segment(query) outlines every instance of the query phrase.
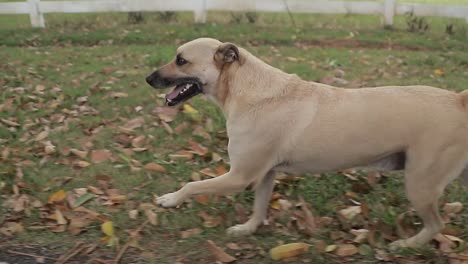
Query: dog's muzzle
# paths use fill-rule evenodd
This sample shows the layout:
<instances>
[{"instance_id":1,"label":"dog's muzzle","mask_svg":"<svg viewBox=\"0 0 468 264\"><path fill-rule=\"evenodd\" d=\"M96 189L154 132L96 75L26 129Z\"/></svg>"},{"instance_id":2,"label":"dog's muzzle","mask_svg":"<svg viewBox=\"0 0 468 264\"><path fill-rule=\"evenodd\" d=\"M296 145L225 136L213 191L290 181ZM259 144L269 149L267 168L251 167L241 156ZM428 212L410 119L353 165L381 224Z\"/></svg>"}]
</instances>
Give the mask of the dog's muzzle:
<instances>
[{"instance_id":1,"label":"dog's muzzle","mask_svg":"<svg viewBox=\"0 0 468 264\"><path fill-rule=\"evenodd\" d=\"M203 92L201 81L197 78L192 77L172 78L164 78L160 75L158 71L156 71L150 75L146 79L147 83L154 88L159 89L175 86L174 90L169 93L165 95L166 103L167 105L172 106L176 105L189 99Z\"/></svg>"}]
</instances>

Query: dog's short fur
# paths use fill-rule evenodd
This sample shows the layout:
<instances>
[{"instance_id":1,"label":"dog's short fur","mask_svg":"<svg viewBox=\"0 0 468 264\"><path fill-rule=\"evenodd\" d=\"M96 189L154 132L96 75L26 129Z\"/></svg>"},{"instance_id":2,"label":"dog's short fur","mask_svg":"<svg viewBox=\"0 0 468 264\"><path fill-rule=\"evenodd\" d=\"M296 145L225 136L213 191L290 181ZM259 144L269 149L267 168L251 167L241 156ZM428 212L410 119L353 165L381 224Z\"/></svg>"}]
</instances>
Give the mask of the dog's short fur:
<instances>
[{"instance_id":1,"label":"dog's short fur","mask_svg":"<svg viewBox=\"0 0 468 264\"><path fill-rule=\"evenodd\" d=\"M159 69L147 77L147 82L155 88L163 88L186 81L196 81L203 93L214 100L224 112L229 140L228 148L231 164L230 171L222 176L206 180L188 183L181 190L158 197L157 203L166 207L176 206L192 195L201 194L239 192L251 185L255 187L255 198L253 214L247 223L228 228L228 234L240 235L253 233L265 218L274 183L275 172L317 173L359 166L367 166L390 170L404 170L406 191L408 198L424 223L423 229L413 237L395 242L396 246L416 247L429 241L444 227L438 212L438 200L447 184L460 175L468 182L468 121L467 107L468 101L468 92L457 93L427 86L390 86L374 88L344 89L302 80L294 74L287 74L265 63L247 51L230 43L222 43L215 39L201 38L184 44L177 49L178 56L186 60L179 62L175 60Z\"/></svg>"}]
</instances>

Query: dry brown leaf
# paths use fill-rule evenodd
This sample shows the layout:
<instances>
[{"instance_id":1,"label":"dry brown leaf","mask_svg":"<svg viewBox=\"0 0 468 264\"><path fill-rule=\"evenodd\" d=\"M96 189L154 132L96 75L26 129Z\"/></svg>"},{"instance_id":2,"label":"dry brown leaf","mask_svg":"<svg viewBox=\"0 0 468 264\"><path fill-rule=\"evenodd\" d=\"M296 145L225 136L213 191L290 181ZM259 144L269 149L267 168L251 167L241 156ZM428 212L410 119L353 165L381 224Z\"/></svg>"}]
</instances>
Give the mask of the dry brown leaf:
<instances>
[{"instance_id":1,"label":"dry brown leaf","mask_svg":"<svg viewBox=\"0 0 468 264\"><path fill-rule=\"evenodd\" d=\"M42 141L46 138L47 138L49 134L49 130L45 130L41 132L35 137L35 141Z\"/></svg>"},{"instance_id":2,"label":"dry brown leaf","mask_svg":"<svg viewBox=\"0 0 468 264\"><path fill-rule=\"evenodd\" d=\"M343 245L338 245L337 250L336 248L335 254L339 256L344 257L355 255L357 252L358 254L358 248L355 246L351 244L341 244Z\"/></svg>"},{"instance_id":3,"label":"dry brown leaf","mask_svg":"<svg viewBox=\"0 0 468 264\"><path fill-rule=\"evenodd\" d=\"M237 244L232 242L230 242L226 244L226 247L232 250L239 250L243 249Z\"/></svg>"},{"instance_id":4,"label":"dry brown leaf","mask_svg":"<svg viewBox=\"0 0 468 264\"><path fill-rule=\"evenodd\" d=\"M102 190L96 187L90 185L90 186L87 187L89 191L97 195L102 195L105 193Z\"/></svg>"},{"instance_id":5,"label":"dry brown leaf","mask_svg":"<svg viewBox=\"0 0 468 264\"><path fill-rule=\"evenodd\" d=\"M99 150L95 150L91 151L91 156L90 158L93 163L100 163L106 161L111 158L112 154L112 152L106 149L101 149Z\"/></svg>"},{"instance_id":6,"label":"dry brown leaf","mask_svg":"<svg viewBox=\"0 0 468 264\"><path fill-rule=\"evenodd\" d=\"M194 200L200 204L206 205L209 204L210 200L210 196L205 194L199 194L201 195L196 195L194 196Z\"/></svg>"},{"instance_id":7,"label":"dry brown leaf","mask_svg":"<svg viewBox=\"0 0 468 264\"><path fill-rule=\"evenodd\" d=\"M299 200L301 204L301 208L304 216L305 232L309 235L313 235L316 229L316 226L314 217L309 209L308 209L306 204L302 196L301 197L300 195Z\"/></svg>"},{"instance_id":8,"label":"dry brown leaf","mask_svg":"<svg viewBox=\"0 0 468 264\"><path fill-rule=\"evenodd\" d=\"M145 122L144 118L142 117L137 117L135 118L130 120L126 122L124 126L122 127L129 130L133 130L142 126Z\"/></svg>"},{"instance_id":9,"label":"dry brown leaf","mask_svg":"<svg viewBox=\"0 0 468 264\"><path fill-rule=\"evenodd\" d=\"M13 222L7 222L1 227L0 228L0 234L10 237L17 233L23 232L24 230L24 228L21 223Z\"/></svg>"},{"instance_id":10,"label":"dry brown leaf","mask_svg":"<svg viewBox=\"0 0 468 264\"><path fill-rule=\"evenodd\" d=\"M66 193L63 189L61 189L50 196L48 200L48 203L57 203L61 202L65 200L67 194Z\"/></svg>"},{"instance_id":11,"label":"dry brown leaf","mask_svg":"<svg viewBox=\"0 0 468 264\"><path fill-rule=\"evenodd\" d=\"M353 242L358 243L363 243L367 241L368 233L369 235L369 230L365 229L353 229L349 232L356 236Z\"/></svg>"},{"instance_id":12,"label":"dry brown leaf","mask_svg":"<svg viewBox=\"0 0 468 264\"><path fill-rule=\"evenodd\" d=\"M453 252L453 248L457 247L456 246L456 243L455 243L443 235L441 234L437 234L434 238L439 244L439 248L442 252L447 253Z\"/></svg>"},{"instance_id":13,"label":"dry brown leaf","mask_svg":"<svg viewBox=\"0 0 468 264\"><path fill-rule=\"evenodd\" d=\"M200 174L201 173L210 177L217 177L226 173L227 173L227 170L222 166L218 166L216 167L215 168L215 172L213 172L211 168L207 168L200 170Z\"/></svg>"},{"instance_id":14,"label":"dry brown leaf","mask_svg":"<svg viewBox=\"0 0 468 264\"><path fill-rule=\"evenodd\" d=\"M145 141L146 137L143 135L139 135L141 136L138 136L132 139L131 144L134 148L143 148L146 142Z\"/></svg>"},{"instance_id":15,"label":"dry brown leaf","mask_svg":"<svg viewBox=\"0 0 468 264\"><path fill-rule=\"evenodd\" d=\"M278 260L292 257L308 252L310 245L305 243L289 243L291 244L286 244L275 247L270 250L270 255L273 260Z\"/></svg>"},{"instance_id":16,"label":"dry brown leaf","mask_svg":"<svg viewBox=\"0 0 468 264\"><path fill-rule=\"evenodd\" d=\"M209 251L213 254L217 261L219 261L225 263L229 263L235 261L236 259L237 258L233 257L225 252L220 248L212 241L211 240L207 240L207 243Z\"/></svg>"},{"instance_id":17,"label":"dry brown leaf","mask_svg":"<svg viewBox=\"0 0 468 264\"><path fill-rule=\"evenodd\" d=\"M148 210L145 210L145 214L150 223L155 226L158 225L158 221L157 214L150 209L146 209Z\"/></svg>"},{"instance_id":18,"label":"dry brown leaf","mask_svg":"<svg viewBox=\"0 0 468 264\"><path fill-rule=\"evenodd\" d=\"M201 233L203 232L202 229L198 228L194 228L192 229L184 230L180 232L181 238L184 239L188 238Z\"/></svg>"},{"instance_id":19,"label":"dry brown leaf","mask_svg":"<svg viewBox=\"0 0 468 264\"><path fill-rule=\"evenodd\" d=\"M161 173L165 173L166 171L166 169L162 166L153 162L149 162L151 163L148 163L143 167L147 170L153 172Z\"/></svg>"},{"instance_id":20,"label":"dry brown leaf","mask_svg":"<svg viewBox=\"0 0 468 264\"><path fill-rule=\"evenodd\" d=\"M130 219L135 220L137 217L139 212L137 211L139 210L130 210L128 213Z\"/></svg>"},{"instance_id":21,"label":"dry brown leaf","mask_svg":"<svg viewBox=\"0 0 468 264\"><path fill-rule=\"evenodd\" d=\"M58 209L56 209L55 212L57 224L62 225L66 225L67 223L67 221L60 210Z\"/></svg>"},{"instance_id":22,"label":"dry brown leaf","mask_svg":"<svg viewBox=\"0 0 468 264\"><path fill-rule=\"evenodd\" d=\"M189 138L189 140L188 140L191 146L192 152L200 156L205 156L209 152L208 148L194 141L192 140L194 139Z\"/></svg>"},{"instance_id":23,"label":"dry brown leaf","mask_svg":"<svg viewBox=\"0 0 468 264\"><path fill-rule=\"evenodd\" d=\"M175 118L177 114L179 111L179 109L174 107L156 107L152 112L152 113L157 115L160 119L167 123L168 122L172 122Z\"/></svg>"},{"instance_id":24,"label":"dry brown leaf","mask_svg":"<svg viewBox=\"0 0 468 264\"><path fill-rule=\"evenodd\" d=\"M351 220L356 216L361 213L361 207L359 206L351 206L349 207L338 211L339 216L340 215L347 220Z\"/></svg>"},{"instance_id":25,"label":"dry brown leaf","mask_svg":"<svg viewBox=\"0 0 468 264\"><path fill-rule=\"evenodd\" d=\"M337 248L337 246L335 245L329 245L325 247L325 252L327 252L327 253L335 251Z\"/></svg>"},{"instance_id":26,"label":"dry brown leaf","mask_svg":"<svg viewBox=\"0 0 468 264\"><path fill-rule=\"evenodd\" d=\"M170 159L173 160L191 160L193 158L193 154L191 152L183 150L179 151L177 151L177 152L173 154L169 154Z\"/></svg>"},{"instance_id":27,"label":"dry brown leaf","mask_svg":"<svg viewBox=\"0 0 468 264\"><path fill-rule=\"evenodd\" d=\"M200 211L197 215L203 219L204 221L203 226L210 228L218 226L221 222L222 220L221 218L216 216L212 216L208 215L205 211Z\"/></svg>"},{"instance_id":28,"label":"dry brown leaf","mask_svg":"<svg viewBox=\"0 0 468 264\"><path fill-rule=\"evenodd\" d=\"M201 170L200 169L200 173L201 173L210 177L216 177L218 176L217 173L216 173L211 170L211 168L206 168Z\"/></svg>"},{"instance_id":29,"label":"dry brown leaf","mask_svg":"<svg viewBox=\"0 0 468 264\"><path fill-rule=\"evenodd\" d=\"M70 151L70 152L75 155L81 158L81 159L85 159L88 153L87 151L81 151L77 149L72 148L68 150Z\"/></svg>"},{"instance_id":30,"label":"dry brown leaf","mask_svg":"<svg viewBox=\"0 0 468 264\"><path fill-rule=\"evenodd\" d=\"M19 127L20 125L20 124L14 121L13 121L6 119L0 118L0 121L9 126L14 127Z\"/></svg>"},{"instance_id":31,"label":"dry brown leaf","mask_svg":"<svg viewBox=\"0 0 468 264\"><path fill-rule=\"evenodd\" d=\"M446 203L443 207L444 212L448 214L456 214L460 213L463 209L463 204L460 202L455 202L451 203Z\"/></svg>"},{"instance_id":32,"label":"dry brown leaf","mask_svg":"<svg viewBox=\"0 0 468 264\"><path fill-rule=\"evenodd\" d=\"M91 163L88 163L90 162L79 160L81 161L76 161L73 163L75 167L82 168L83 168L87 167L91 165Z\"/></svg>"}]
</instances>

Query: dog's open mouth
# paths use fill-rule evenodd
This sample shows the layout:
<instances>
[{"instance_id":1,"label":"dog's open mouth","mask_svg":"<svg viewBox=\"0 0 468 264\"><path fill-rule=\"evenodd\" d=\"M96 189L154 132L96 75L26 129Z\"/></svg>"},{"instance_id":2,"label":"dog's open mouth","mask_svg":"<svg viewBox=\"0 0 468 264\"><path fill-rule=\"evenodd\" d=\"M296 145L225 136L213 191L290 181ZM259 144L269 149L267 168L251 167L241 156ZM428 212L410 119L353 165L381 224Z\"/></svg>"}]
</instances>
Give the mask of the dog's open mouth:
<instances>
[{"instance_id":1,"label":"dog's open mouth","mask_svg":"<svg viewBox=\"0 0 468 264\"><path fill-rule=\"evenodd\" d=\"M191 83L183 83L176 86L173 91L165 95L166 103L167 105L172 106L176 105L193 97L198 94L202 92L201 88L198 83L193 82L189 82Z\"/></svg>"}]
</instances>

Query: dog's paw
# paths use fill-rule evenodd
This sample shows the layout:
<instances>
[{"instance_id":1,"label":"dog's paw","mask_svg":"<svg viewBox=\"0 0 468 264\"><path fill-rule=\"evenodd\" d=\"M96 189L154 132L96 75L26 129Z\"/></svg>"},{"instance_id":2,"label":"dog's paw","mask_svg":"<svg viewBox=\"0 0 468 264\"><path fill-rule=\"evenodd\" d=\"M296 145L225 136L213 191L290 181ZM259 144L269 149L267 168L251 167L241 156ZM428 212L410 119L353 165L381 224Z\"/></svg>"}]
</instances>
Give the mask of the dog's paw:
<instances>
[{"instance_id":1,"label":"dog's paw","mask_svg":"<svg viewBox=\"0 0 468 264\"><path fill-rule=\"evenodd\" d=\"M228 231L226 231L229 236L237 237L241 236L245 236L253 234L256 230L256 228L251 226L252 225L244 224L240 224L231 227L226 230Z\"/></svg>"},{"instance_id":2,"label":"dog's paw","mask_svg":"<svg viewBox=\"0 0 468 264\"><path fill-rule=\"evenodd\" d=\"M172 193L169 193L161 196L156 199L156 203L164 207L174 207L178 205L183 201L176 192Z\"/></svg>"}]
</instances>

